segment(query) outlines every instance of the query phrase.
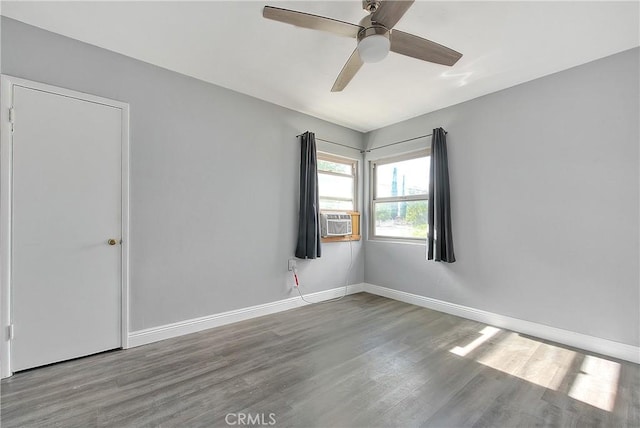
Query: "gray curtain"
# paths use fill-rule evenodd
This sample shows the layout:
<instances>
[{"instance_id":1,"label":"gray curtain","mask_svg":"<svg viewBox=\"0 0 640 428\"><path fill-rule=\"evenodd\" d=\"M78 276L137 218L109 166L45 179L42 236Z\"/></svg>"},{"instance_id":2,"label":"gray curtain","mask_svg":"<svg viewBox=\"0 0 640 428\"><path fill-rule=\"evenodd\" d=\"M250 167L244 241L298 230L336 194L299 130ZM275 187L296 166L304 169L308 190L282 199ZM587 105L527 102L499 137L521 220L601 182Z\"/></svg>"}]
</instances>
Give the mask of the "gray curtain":
<instances>
[{"instance_id":1,"label":"gray curtain","mask_svg":"<svg viewBox=\"0 0 640 428\"><path fill-rule=\"evenodd\" d=\"M441 127L433 130L432 136L429 191L428 216L428 260L441 261L451 263L455 262L452 231L450 205L450 191L446 142L446 132Z\"/></svg>"},{"instance_id":2,"label":"gray curtain","mask_svg":"<svg viewBox=\"0 0 640 428\"><path fill-rule=\"evenodd\" d=\"M295 254L296 258L311 259L321 257L318 184L316 146L314 133L308 131L301 135L300 191L298 239Z\"/></svg>"}]
</instances>

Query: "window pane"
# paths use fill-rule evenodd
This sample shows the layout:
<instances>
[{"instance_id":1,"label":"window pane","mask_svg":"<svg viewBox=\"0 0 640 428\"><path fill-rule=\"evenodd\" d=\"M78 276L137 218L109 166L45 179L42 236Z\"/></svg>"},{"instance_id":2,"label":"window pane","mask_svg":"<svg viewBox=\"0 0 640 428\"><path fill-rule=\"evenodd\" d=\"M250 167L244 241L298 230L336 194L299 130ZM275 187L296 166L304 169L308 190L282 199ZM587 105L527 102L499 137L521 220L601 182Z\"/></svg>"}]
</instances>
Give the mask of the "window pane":
<instances>
[{"instance_id":1,"label":"window pane","mask_svg":"<svg viewBox=\"0 0 640 428\"><path fill-rule=\"evenodd\" d=\"M374 235L386 237L417 238L427 238L427 218L428 200L423 201L391 202L375 203L375 218Z\"/></svg>"},{"instance_id":2,"label":"window pane","mask_svg":"<svg viewBox=\"0 0 640 428\"><path fill-rule=\"evenodd\" d=\"M354 209L352 201L348 201L334 200L326 198L320 198L320 210L332 210L351 211Z\"/></svg>"},{"instance_id":3,"label":"window pane","mask_svg":"<svg viewBox=\"0 0 640 428\"><path fill-rule=\"evenodd\" d=\"M376 198L386 197L412 195L423 194L428 194L429 178L430 156L418 158L386 164L376 165Z\"/></svg>"},{"instance_id":4,"label":"window pane","mask_svg":"<svg viewBox=\"0 0 640 428\"><path fill-rule=\"evenodd\" d=\"M347 164L341 163L320 159L317 160L318 171L324 171L335 172L345 174L352 175L352 164Z\"/></svg>"},{"instance_id":5,"label":"window pane","mask_svg":"<svg viewBox=\"0 0 640 428\"><path fill-rule=\"evenodd\" d=\"M329 197L353 199L354 186L353 177L344 177L319 173L318 176L319 193L320 197Z\"/></svg>"}]
</instances>

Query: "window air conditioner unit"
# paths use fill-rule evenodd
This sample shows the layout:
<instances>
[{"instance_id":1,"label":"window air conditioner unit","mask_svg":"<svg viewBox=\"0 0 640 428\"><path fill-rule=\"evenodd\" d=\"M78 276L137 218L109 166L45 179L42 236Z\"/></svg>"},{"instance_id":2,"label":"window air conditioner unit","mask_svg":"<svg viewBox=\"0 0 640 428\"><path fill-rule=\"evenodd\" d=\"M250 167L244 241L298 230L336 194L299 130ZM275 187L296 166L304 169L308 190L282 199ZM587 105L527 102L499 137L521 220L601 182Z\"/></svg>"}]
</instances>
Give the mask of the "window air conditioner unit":
<instances>
[{"instance_id":1,"label":"window air conditioner unit","mask_svg":"<svg viewBox=\"0 0 640 428\"><path fill-rule=\"evenodd\" d=\"M352 224L351 215L344 213L321 213L321 237L342 236L352 235Z\"/></svg>"}]
</instances>

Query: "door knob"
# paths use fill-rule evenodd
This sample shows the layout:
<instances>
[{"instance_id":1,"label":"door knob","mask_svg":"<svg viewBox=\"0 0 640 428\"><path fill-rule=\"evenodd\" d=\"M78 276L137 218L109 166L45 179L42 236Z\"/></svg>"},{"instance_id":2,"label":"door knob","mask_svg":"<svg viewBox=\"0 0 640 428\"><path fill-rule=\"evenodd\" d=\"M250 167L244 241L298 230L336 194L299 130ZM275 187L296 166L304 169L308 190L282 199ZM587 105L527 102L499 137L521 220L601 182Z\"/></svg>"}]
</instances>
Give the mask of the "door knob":
<instances>
[{"instance_id":1,"label":"door knob","mask_svg":"<svg viewBox=\"0 0 640 428\"><path fill-rule=\"evenodd\" d=\"M108 245L112 245L110 246L116 245L117 241L114 239L110 239L107 241Z\"/></svg>"}]
</instances>

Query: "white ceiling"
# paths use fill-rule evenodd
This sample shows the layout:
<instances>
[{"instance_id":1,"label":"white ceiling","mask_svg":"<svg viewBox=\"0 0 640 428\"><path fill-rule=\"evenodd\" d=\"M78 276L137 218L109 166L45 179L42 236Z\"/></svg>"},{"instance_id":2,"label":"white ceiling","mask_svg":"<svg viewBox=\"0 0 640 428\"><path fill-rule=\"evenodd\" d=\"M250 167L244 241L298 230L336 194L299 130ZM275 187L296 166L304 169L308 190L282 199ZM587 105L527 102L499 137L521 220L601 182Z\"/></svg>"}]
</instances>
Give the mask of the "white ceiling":
<instances>
[{"instance_id":1,"label":"white ceiling","mask_svg":"<svg viewBox=\"0 0 640 428\"><path fill-rule=\"evenodd\" d=\"M360 131L369 131L640 45L640 10L638 1L556 2L417 1L395 27L448 46L464 54L461 60L452 68L424 62L392 53L382 63L366 64L342 93L331 93L329 89L355 46L355 40L317 31L303 29L262 18L262 7L268 4L356 23L364 16L360 0L287 2L266 0L261 2L247 1L96 2L92 1L57 2L3 1L1 11L3 15L98 46Z\"/></svg>"}]
</instances>

